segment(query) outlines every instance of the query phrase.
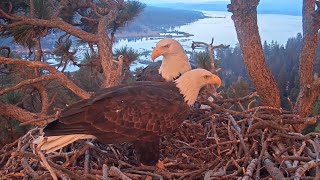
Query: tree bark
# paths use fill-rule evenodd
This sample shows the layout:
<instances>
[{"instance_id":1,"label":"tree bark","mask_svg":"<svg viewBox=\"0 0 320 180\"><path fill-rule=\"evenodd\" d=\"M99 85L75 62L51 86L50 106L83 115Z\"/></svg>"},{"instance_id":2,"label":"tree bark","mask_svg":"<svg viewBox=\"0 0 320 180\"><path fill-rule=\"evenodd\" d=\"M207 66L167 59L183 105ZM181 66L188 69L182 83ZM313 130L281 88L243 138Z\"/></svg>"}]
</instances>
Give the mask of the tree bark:
<instances>
[{"instance_id":1,"label":"tree bark","mask_svg":"<svg viewBox=\"0 0 320 180\"><path fill-rule=\"evenodd\" d=\"M119 68L123 69L120 66L116 67L114 65L112 51L112 43L107 33L107 26L110 22L116 15L116 12L112 10L113 11L110 11L108 15L101 18L98 25L98 34L99 36L97 46L98 46L99 56L101 63L105 79L102 85L104 88L111 87L119 85L119 79L120 75L117 73Z\"/></svg>"},{"instance_id":2,"label":"tree bark","mask_svg":"<svg viewBox=\"0 0 320 180\"><path fill-rule=\"evenodd\" d=\"M57 77L50 75L43 75L43 76L33 79L31 79L25 80L19 83L14 86L10 87L0 90L0 96L2 96L2 95L10 92L21 88L22 87L36 83L44 81L49 81L57 78Z\"/></svg>"},{"instance_id":3,"label":"tree bark","mask_svg":"<svg viewBox=\"0 0 320 180\"><path fill-rule=\"evenodd\" d=\"M14 105L4 104L0 102L0 116L2 116L15 119L20 121L21 122L25 122L29 121L33 119L38 119L39 117L37 114L33 113L30 112L20 108ZM33 125L43 125L43 122L38 122Z\"/></svg>"},{"instance_id":4,"label":"tree bark","mask_svg":"<svg viewBox=\"0 0 320 180\"><path fill-rule=\"evenodd\" d=\"M319 88L318 83L314 81L314 63L316 56L316 51L318 44L318 33L317 26L313 20L312 14L315 12L315 4L316 0L304 0L303 3L303 20L302 18L303 24L303 44L300 56L299 79L300 77L300 91L295 106L294 111L301 116L304 117L308 116L310 114L319 94ZM300 125L294 126L296 131L301 132L306 125Z\"/></svg>"},{"instance_id":5,"label":"tree bark","mask_svg":"<svg viewBox=\"0 0 320 180\"><path fill-rule=\"evenodd\" d=\"M273 77L266 64L260 37L257 24L257 7L259 3L259 0L232 0L228 7L228 11L233 13L232 18L234 22L238 38L243 55L245 64L251 79L254 84L263 104L269 106L280 108L281 105L279 89L274 78Z\"/></svg>"},{"instance_id":6,"label":"tree bark","mask_svg":"<svg viewBox=\"0 0 320 180\"><path fill-rule=\"evenodd\" d=\"M41 108L41 112L43 115L47 115L48 114L49 104L49 96L45 86L41 83L43 82L36 82L38 83L34 83L33 85L37 90L39 93L41 101L42 106ZM38 36L35 41L36 41L37 47L37 52L34 52L36 56L34 58L36 62L41 62L43 55L41 44L41 40L40 36ZM37 77L41 77L42 73L38 68L35 68L34 71L35 72L34 76ZM30 4L32 3L33 5L33 1L31 0L30 0ZM33 7L29 7L31 8L30 11L31 11Z\"/></svg>"}]
</instances>

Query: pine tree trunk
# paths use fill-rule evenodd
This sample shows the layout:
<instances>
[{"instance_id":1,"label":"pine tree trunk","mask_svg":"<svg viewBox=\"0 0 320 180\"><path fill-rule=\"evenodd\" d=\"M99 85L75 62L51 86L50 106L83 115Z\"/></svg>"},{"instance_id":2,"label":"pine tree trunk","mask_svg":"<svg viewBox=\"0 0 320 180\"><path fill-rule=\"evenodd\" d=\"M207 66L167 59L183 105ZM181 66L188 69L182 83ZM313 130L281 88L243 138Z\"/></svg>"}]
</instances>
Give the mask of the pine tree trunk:
<instances>
[{"instance_id":1,"label":"pine tree trunk","mask_svg":"<svg viewBox=\"0 0 320 180\"><path fill-rule=\"evenodd\" d=\"M104 77L105 77L104 81L102 85L104 88L111 87L119 85L119 77L120 75L118 70L123 67L114 67L113 57L112 52L112 42L107 33L107 27L109 23L110 25L110 21L114 16L115 18L115 11L111 11L108 15L101 18L98 25L98 31L99 39L97 44L99 51L99 55L100 61L103 71Z\"/></svg>"},{"instance_id":2,"label":"pine tree trunk","mask_svg":"<svg viewBox=\"0 0 320 180\"><path fill-rule=\"evenodd\" d=\"M312 13L314 13L315 5L315 0L304 0L303 3L303 44L300 56L300 67L299 71L300 85L300 90L297 101L295 107L295 112L304 118L310 114L319 94L318 86L314 81L313 71L314 67L314 63L316 56L316 51L318 44L318 37L316 25L313 20ZM296 131L301 132L305 126L302 125L295 126Z\"/></svg>"},{"instance_id":3,"label":"pine tree trunk","mask_svg":"<svg viewBox=\"0 0 320 180\"><path fill-rule=\"evenodd\" d=\"M102 85L104 88L111 87L119 85L119 76L117 73L117 72L113 66L113 60L112 62L113 57L111 53L109 52L113 52L111 50L112 45L111 45L106 41L99 41L98 45L99 53L102 69L103 69L104 81L102 84Z\"/></svg>"},{"instance_id":4,"label":"pine tree trunk","mask_svg":"<svg viewBox=\"0 0 320 180\"><path fill-rule=\"evenodd\" d=\"M279 89L274 78L271 73L267 68L260 37L257 24L257 7L259 3L259 0L232 0L228 6L228 10L233 13L232 18L234 22L238 38L243 55L245 64L248 72L251 79L254 84L263 104L269 106L280 108L281 105Z\"/></svg>"}]
</instances>

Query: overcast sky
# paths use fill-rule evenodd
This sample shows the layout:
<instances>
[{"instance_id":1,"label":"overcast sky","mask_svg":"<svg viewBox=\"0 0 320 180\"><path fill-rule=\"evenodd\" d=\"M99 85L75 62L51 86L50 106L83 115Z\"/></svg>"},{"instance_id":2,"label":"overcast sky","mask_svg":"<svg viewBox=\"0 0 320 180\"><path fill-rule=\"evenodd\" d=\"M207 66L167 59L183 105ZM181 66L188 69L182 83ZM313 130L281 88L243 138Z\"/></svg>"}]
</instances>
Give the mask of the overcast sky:
<instances>
[{"instance_id":1,"label":"overcast sky","mask_svg":"<svg viewBox=\"0 0 320 180\"><path fill-rule=\"evenodd\" d=\"M178 3L182 2L187 3L198 3L205 2L220 1L231 1L229 0L141 0L139 1L143 2L147 4L152 3L152 4L157 3Z\"/></svg>"}]
</instances>

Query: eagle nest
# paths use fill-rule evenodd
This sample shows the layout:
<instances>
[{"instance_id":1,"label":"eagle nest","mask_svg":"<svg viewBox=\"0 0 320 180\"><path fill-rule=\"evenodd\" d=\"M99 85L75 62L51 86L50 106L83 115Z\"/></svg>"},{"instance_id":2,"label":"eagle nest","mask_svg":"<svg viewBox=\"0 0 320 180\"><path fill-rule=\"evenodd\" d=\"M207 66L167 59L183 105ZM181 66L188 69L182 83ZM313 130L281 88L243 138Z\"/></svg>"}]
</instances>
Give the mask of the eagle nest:
<instances>
[{"instance_id":1,"label":"eagle nest","mask_svg":"<svg viewBox=\"0 0 320 180\"><path fill-rule=\"evenodd\" d=\"M303 118L286 111L269 107L261 106L251 108L253 100L257 97L255 93L244 98L223 100L217 98L213 101L205 101L206 109L194 108L190 117L172 134L161 139L161 160L156 167L145 166L137 164L136 155L131 144L104 145L96 141L79 141L57 152L46 155L31 145L31 141L39 136L39 128L33 129L16 141L3 147L0 151L0 179L107 179L206 179L290 179L320 179L320 133L310 133L305 135L296 133L291 129L293 124L307 123L311 124L316 122L317 117Z\"/></svg>"}]
</instances>

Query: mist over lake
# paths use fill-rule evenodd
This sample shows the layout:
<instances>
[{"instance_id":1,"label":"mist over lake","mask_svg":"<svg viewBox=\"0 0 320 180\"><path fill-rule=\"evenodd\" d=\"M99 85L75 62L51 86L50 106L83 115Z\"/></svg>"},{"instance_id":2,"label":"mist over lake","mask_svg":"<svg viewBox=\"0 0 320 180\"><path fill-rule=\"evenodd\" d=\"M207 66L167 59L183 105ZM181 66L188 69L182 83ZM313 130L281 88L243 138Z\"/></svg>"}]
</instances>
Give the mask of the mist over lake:
<instances>
[{"instance_id":1,"label":"mist over lake","mask_svg":"<svg viewBox=\"0 0 320 180\"><path fill-rule=\"evenodd\" d=\"M201 19L193 23L170 29L185 32L195 35L188 37L173 37L180 42L187 51L191 50L192 41L201 41L210 43L212 37L214 37L214 44L226 44L232 47L236 45L238 42L235 29L234 24L231 18L231 13L227 12L211 11L203 11L204 14L210 18ZM285 45L289 37L295 37L297 33L302 32L302 17L300 16L272 14L258 14L258 22L259 30L262 42L267 41L269 44L272 40L284 45ZM153 38L132 38L120 39L114 46L115 49L124 46L132 47L140 52L151 52L153 48L160 38L151 37ZM151 60L150 54L146 53L145 56L141 56L141 59L149 61ZM133 64L131 69L146 65L139 63Z\"/></svg>"}]
</instances>

